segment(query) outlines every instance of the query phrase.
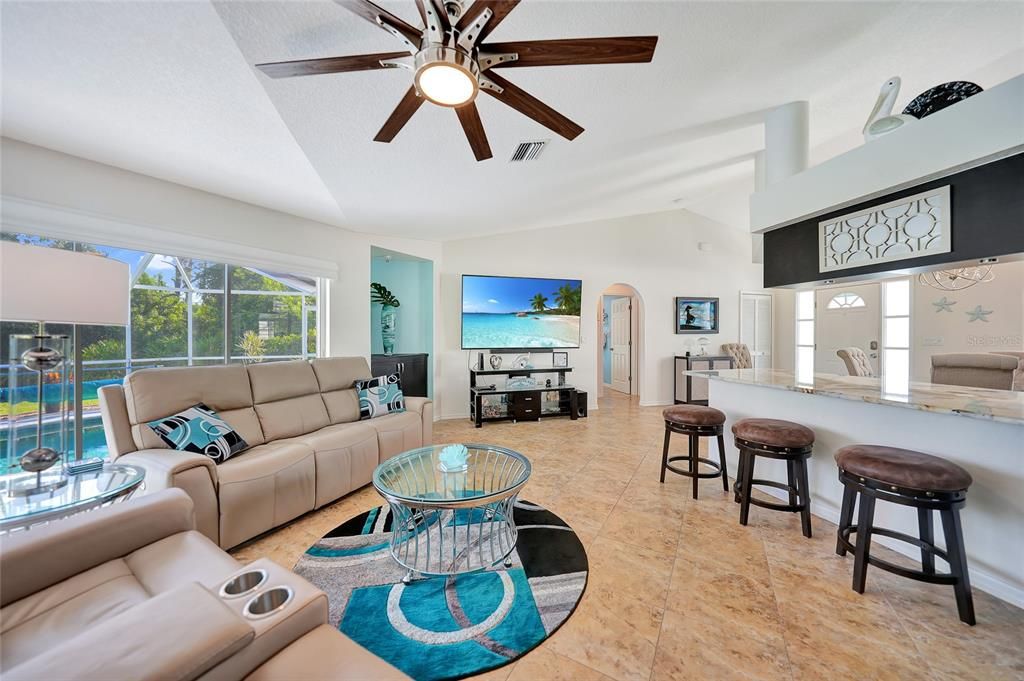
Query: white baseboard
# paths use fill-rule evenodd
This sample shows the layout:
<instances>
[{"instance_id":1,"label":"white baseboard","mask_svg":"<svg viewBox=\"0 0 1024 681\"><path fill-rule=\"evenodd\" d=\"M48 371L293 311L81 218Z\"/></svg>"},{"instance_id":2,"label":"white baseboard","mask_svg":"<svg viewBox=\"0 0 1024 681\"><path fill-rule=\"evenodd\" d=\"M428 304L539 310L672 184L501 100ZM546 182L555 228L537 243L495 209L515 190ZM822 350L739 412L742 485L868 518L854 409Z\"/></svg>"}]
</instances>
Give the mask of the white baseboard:
<instances>
[{"instance_id":1,"label":"white baseboard","mask_svg":"<svg viewBox=\"0 0 1024 681\"><path fill-rule=\"evenodd\" d=\"M969 565L971 586L1020 608L1024 608L1024 590L984 570ZM920 549L888 537L873 535L872 540L914 560L920 560ZM814 500L812 515L816 516L837 525L839 521L839 508L828 505L823 506L819 500ZM759 487L758 490L784 501L788 502L788 494L781 490ZM952 587L949 592L951 600L953 597Z\"/></svg>"}]
</instances>

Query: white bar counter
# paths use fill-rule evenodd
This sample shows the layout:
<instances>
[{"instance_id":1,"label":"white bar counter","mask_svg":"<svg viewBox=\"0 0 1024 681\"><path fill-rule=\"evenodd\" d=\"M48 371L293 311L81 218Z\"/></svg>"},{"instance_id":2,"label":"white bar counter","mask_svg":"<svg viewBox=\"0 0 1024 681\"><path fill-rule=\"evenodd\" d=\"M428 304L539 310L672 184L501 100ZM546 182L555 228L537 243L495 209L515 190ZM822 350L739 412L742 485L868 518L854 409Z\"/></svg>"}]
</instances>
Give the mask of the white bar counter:
<instances>
[{"instance_id":1,"label":"white bar counter","mask_svg":"<svg viewBox=\"0 0 1024 681\"><path fill-rule=\"evenodd\" d=\"M738 455L729 428L742 418L773 418L794 421L815 430L814 454L807 460L812 513L836 524L843 490L833 456L837 449L850 444L875 444L906 448L939 456L963 466L973 477L962 519L972 586L1024 608L1024 393L912 382L906 395L884 394L880 379L816 374L812 382L798 382L792 373L764 369L690 371L691 376L709 378L709 404L727 413L726 454L730 475L737 470ZM917 514L912 508L881 502L876 505L875 524L917 536ZM754 477L786 482L785 463L758 457ZM918 548L877 535L872 539L918 560ZM751 507L752 523L758 514L777 512ZM782 497L784 491L761 488L765 492ZM794 531L793 542L803 540L798 529ZM936 527L936 537L942 546L941 533Z\"/></svg>"}]
</instances>

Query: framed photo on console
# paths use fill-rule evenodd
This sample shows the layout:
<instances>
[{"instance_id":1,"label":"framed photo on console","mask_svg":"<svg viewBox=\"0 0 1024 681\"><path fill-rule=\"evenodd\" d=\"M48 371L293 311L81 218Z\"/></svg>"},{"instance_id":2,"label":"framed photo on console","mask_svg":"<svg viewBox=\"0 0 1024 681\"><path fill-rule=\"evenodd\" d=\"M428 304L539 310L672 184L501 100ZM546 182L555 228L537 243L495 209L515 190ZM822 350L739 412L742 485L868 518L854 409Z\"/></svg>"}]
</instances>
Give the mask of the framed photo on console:
<instances>
[{"instance_id":1,"label":"framed photo on console","mask_svg":"<svg viewBox=\"0 0 1024 681\"><path fill-rule=\"evenodd\" d=\"M675 297L675 334L704 334L719 333L719 298L692 297Z\"/></svg>"},{"instance_id":2,"label":"framed photo on console","mask_svg":"<svg viewBox=\"0 0 1024 681\"><path fill-rule=\"evenodd\" d=\"M568 368L568 353L555 351L551 354L553 354L553 367L562 368Z\"/></svg>"}]
</instances>

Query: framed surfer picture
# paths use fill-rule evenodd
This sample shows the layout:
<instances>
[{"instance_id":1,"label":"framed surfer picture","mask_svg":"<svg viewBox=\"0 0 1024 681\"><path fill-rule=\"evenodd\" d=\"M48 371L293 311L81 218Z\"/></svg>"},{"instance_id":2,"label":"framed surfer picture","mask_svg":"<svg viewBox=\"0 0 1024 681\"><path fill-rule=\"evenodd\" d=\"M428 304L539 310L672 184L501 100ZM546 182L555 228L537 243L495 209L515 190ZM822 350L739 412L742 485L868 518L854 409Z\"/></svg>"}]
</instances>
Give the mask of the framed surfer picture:
<instances>
[{"instance_id":1,"label":"framed surfer picture","mask_svg":"<svg viewBox=\"0 0 1024 681\"><path fill-rule=\"evenodd\" d=\"M688 297L675 297L675 334L700 334L719 333L719 298Z\"/></svg>"}]
</instances>

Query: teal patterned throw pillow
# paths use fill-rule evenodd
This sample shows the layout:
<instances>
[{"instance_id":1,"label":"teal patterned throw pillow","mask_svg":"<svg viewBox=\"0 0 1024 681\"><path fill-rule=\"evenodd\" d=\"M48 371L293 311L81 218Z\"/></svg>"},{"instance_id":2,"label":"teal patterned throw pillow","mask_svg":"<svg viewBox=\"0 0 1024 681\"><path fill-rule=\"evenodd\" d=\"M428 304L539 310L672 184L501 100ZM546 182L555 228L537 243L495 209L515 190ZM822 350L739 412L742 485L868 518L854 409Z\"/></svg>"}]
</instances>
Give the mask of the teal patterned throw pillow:
<instances>
[{"instance_id":1,"label":"teal patterned throw pillow","mask_svg":"<svg viewBox=\"0 0 1024 681\"><path fill-rule=\"evenodd\" d=\"M219 464L248 447L245 440L213 410L201 402L179 413L146 423L169 447L177 450L203 454Z\"/></svg>"},{"instance_id":2,"label":"teal patterned throw pillow","mask_svg":"<svg viewBox=\"0 0 1024 681\"><path fill-rule=\"evenodd\" d=\"M400 377L397 373L389 375L376 377L355 382L354 386L358 393L360 412L360 421L386 415L405 411L404 397L401 387Z\"/></svg>"}]
</instances>

